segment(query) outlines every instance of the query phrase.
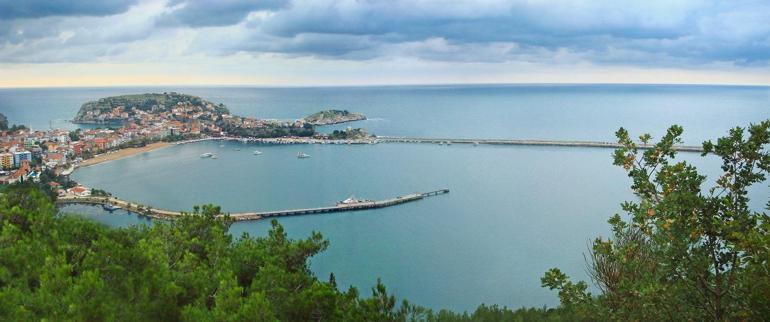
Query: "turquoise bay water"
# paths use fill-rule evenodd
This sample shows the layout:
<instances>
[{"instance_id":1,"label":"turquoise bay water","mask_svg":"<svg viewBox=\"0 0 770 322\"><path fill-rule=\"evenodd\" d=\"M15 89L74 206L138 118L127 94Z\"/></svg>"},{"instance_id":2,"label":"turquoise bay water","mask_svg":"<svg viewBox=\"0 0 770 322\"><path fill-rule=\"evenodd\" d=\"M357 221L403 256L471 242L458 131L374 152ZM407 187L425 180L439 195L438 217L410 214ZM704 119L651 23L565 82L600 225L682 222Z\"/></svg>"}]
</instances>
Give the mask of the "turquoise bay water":
<instances>
[{"instance_id":1,"label":"turquoise bay water","mask_svg":"<svg viewBox=\"0 0 770 322\"><path fill-rule=\"evenodd\" d=\"M301 238L316 230L332 241L329 249L311 261L312 270L323 280L333 271L340 286L356 285L366 294L378 277L399 297L428 307L471 310L481 303L506 305L511 307L557 305L556 293L540 288L539 278L547 268L558 267L577 279L586 279L583 255L591 238L609 233L605 219L619 210L619 203L632 198L624 172L611 165L611 149L530 147L406 144L387 144L356 146L279 146L209 142L168 148L76 171L73 178L87 185L108 190L120 197L159 207L177 210L190 209L194 204L215 203L232 212L323 206L351 196L376 199L449 187L451 193L387 209L279 219L292 237ZM672 123L684 125L686 145L721 136L731 127L770 118L770 90L765 87L651 86L610 85L521 85L517 86L439 86L332 88L128 88L0 90L0 110L13 122L46 128L51 118L63 126L75 126L60 120L72 117L82 102L108 95L153 91L180 91L227 104L234 114L271 118L298 118L324 108L334 107L364 113L372 119L343 126L364 126L376 134L445 137L568 139L573 140L612 140L614 131L622 125L634 133L651 132L658 136ZM95 207L73 206L64 209L113 226L149 223L146 219L120 212L108 214ZM264 235L270 225L267 221L235 223L230 231L234 234ZM685 158L716 176L718 160L687 154ZM770 191L765 184L751 193L759 210ZM198 158L205 151L219 154L219 160ZM313 157L301 160L294 156L301 151ZM256 148L265 153L259 157L251 154Z\"/></svg>"},{"instance_id":2,"label":"turquoise bay water","mask_svg":"<svg viewBox=\"0 0 770 322\"><path fill-rule=\"evenodd\" d=\"M284 218L280 220L294 238L306 236L313 230L322 232L331 242L329 250L311 262L314 272L324 279L333 271L340 285L356 285L366 290L380 277L398 295L424 305L437 308L470 309L481 303L496 303L512 306L554 304L554 294L539 287L539 277L551 266L561 266L572 275L583 276L583 253L589 237L606 233L604 222L620 201L631 197L626 192L622 171L609 167L609 150L509 147L454 145L386 144L358 146L275 146L233 143L208 142L174 147L81 170L74 175L75 179L91 186L104 188L127 200L139 200L154 207L183 210L197 203L215 203L230 212L285 209L330 205L353 194L360 198L383 199L413 192L449 188L451 193L396 207L369 211ZM235 223L231 229L235 236L245 232L258 235L264 234L270 226L267 221ZM216 160L199 158L203 152L215 152L221 157ZM310 154L310 159L298 159L294 156L300 151ZM251 155L254 148L263 151L261 156Z\"/></svg>"}]
</instances>

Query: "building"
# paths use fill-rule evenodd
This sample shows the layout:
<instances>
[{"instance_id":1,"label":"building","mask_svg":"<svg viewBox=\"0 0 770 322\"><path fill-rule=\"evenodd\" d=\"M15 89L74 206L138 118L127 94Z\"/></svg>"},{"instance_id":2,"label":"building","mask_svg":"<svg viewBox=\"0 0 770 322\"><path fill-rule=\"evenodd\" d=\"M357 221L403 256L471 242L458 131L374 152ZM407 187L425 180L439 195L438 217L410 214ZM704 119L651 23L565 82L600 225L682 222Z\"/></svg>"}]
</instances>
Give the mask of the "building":
<instances>
[{"instance_id":1,"label":"building","mask_svg":"<svg viewBox=\"0 0 770 322\"><path fill-rule=\"evenodd\" d=\"M29 165L29 161L24 161L20 162L19 169L17 170L13 173L11 175L8 179L8 184L12 184L25 181L27 177L31 170Z\"/></svg>"},{"instance_id":2,"label":"building","mask_svg":"<svg viewBox=\"0 0 770 322\"><path fill-rule=\"evenodd\" d=\"M77 186L68 190L69 193L79 197L87 197L91 195L91 190L82 186Z\"/></svg>"},{"instance_id":3,"label":"building","mask_svg":"<svg viewBox=\"0 0 770 322\"><path fill-rule=\"evenodd\" d=\"M32 153L28 151L18 151L13 153L14 168L15 167L19 167L22 163L24 161L31 162L32 160Z\"/></svg>"},{"instance_id":4,"label":"building","mask_svg":"<svg viewBox=\"0 0 770 322\"><path fill-rule=\"evenodd\" d=\"M103 138L96 138L92 141L94 145L94 147L98 150L103 150L107 149L107 140Z\"/></svg>"},{"instance_id":5,"label":"building","mask_svg":"<svg viewBox=\"0 0 770 322\"><path fill-rule=\"evenodd\" d=\"M15 167L14 156L13 154L9 153L0 153L0 168L4 169L5 170L11 169Z\"/></svg>"},{"instance_id":6,"label":"building","mask_svg":"<svg viewBox=\"0 0 770 322\"><path fill-rule=\"evenodd\" d=\"M56 165L63 166L67 163L67 159L65 154L59 153L50 153L50 152L46 154L46 158L45 159L46 163L52 163Z\"/></svg>"}]
</instances>

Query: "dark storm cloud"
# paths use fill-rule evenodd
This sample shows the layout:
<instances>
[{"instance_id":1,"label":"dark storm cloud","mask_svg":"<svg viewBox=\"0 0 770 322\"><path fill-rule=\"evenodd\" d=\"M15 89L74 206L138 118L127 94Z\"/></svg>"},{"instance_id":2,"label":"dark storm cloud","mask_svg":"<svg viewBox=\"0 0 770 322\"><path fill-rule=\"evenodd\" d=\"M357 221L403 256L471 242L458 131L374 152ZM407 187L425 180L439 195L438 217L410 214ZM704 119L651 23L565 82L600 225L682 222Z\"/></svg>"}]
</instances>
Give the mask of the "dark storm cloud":
<instances>
[{"instance_id":1,"label":"dark storm cloud","mask_svg":"<svg viewBox=\"0 0 770 322\"><path fill-rule=\"evenodd\" d=\"M0 20L0 53L4 42L16 52L24 52L23 47L33 50L71 50L87 60L88 50L70 48L75 44L106 53L124 52L105 50L111 43L139 42L162 31L173 34L177 31L193 35L193 39L182 52L222 56L238 53L270 53L291 56L307 56L346 60L361 60L396 57L408 57L428 60L474 62L523 61L541 63L575 63L678 66L724 63L738 65L764 65L770 60L770 3L758 0L722 1L691 0L677 1L652 0L644 1L591 1L557 0L550 1L500 0L458 1L410 0L377 1L373 0L270 0L258 1L214 0L172 0L166 3L147 0L137 4L139 15L125 14L94 22L90 17L68 17L66 23L51 24L44 20L53 18ZM106 2L62 2L28 2L0 15L31 18L52 15L96 15L125 11L130 2L113 0ZM103 32L94 32L118 23L126 20L125 27ZM2 5L7 7L16 3L0 0ZM90 39L101 42L101 46L88 43ZM38 41L46 37L58 40ZM27 58L19 57L12 61L22 61ZM50 57L62 57L61 52Z\"/></svg>"}]
</instances>

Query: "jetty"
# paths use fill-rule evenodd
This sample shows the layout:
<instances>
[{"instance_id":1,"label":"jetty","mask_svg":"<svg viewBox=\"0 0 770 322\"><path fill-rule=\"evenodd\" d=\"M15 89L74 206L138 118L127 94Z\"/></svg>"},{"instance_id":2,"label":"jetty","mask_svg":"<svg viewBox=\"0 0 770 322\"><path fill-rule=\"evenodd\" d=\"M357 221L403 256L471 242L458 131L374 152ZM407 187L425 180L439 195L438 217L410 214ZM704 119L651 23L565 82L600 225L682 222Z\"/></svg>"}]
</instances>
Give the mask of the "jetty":
<instances>
[{"instance_id":1,"label":"jetty","mask_svg":"<svg viewBox=\"0 0 770 322\"><path fill-rule=\"evenodd\" d=\"M507 145L512 146L543 146L566 147L601 148L607 148L616 149L623 146L616 142L588 141L556 140L516 139L485 139L463 138L438 138L416 137L384 136L377 136L365 139L352 139L348 140L344 139L335 140L315 138L295 137L269 138L214 137L178 142L174 144L179 145L207 141L237 141L245 143L254 143L284 145L299 144L357 145L388 143L414 143L437 144ZM675 150L683 152L692 152L703 153L703 146L695 146L679 145L674 147ZM637 142L637 148L644 150L654 148L654 144L646 144Z\"/></svg>"},{"instance_id":2,"label":"jetty","mask_svg":"<svg viewBox=\"0 0 770 322\"><path fill-rule=\"evenodd\" d=\"M377 136L377 141L383 143L419 143L442 144L470 144L477 145L481 144L496 145L542 146L571 147L610 148L615 149L623 147L621 144L614 142L588 141L547 140L509 139L481 139L459 138L435 138L413 137ZM674 147L675 150L683 152L703 152L702 146L686 146L680 145ZM655 144L649 144L637 143L638 149L650 149L654 148Z\"/></svg>"},{"instance_id":3,"label":"jetty","mask_svg":"<svg viewBox=\"0 0 770 322\"><path fill-rule=\"evenodd\" d=\"M339 203L335 206L311 208L257 212L236 213L228 214L220 214L221 217L229 215L229 219L233 221L242 221L257 220L268 218L317 214L354 211L390 207L423 199L427 197L449 193L449 189L441 189L433 191L421 193L415 193L384 200L369 200L346 204ZM82 196L61 196L56 201L57 204L89 204L106 206L119 207L125 210L153 218L160 219L173 219L184 215L184 212L180 212L154 208L112 197Z\"/></svg>"}]
</instances>

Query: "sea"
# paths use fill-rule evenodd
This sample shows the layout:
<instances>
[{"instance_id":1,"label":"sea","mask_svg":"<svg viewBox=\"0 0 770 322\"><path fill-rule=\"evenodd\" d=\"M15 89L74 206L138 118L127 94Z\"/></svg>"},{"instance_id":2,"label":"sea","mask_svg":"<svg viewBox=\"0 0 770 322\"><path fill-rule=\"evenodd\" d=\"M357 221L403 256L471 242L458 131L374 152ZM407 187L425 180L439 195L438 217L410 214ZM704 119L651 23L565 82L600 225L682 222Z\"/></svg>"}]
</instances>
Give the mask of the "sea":
<instances>
[{"instance_id":1,"label":"sea","mask_svg":"<svg viewBox=\"0 0 770 322\"><path fill-rule=\"evenodd\" d=\"M546 270L556 266L576 280L589 281L584 255L594 237L609 237L608 217L621 212L620 203L634 198L626 172L612 165L612 150L604 148L397 143L369 145L269 145L235 142L202 142L163 149L75 171L73 178L84 185L109 191L121 198L169 210L189 210L195 205L212 203L232 213L328 206L351 196L361 199L384 199L416 192L449 189L451 193L389 208L353 212L278 218L292 238L304 238L316 230L331 242L328 250L310 260L311 271L324 281L333 272L340 287L355 286L366 296L379 278L398 298L434 309L473 310L480 304L516 307L558 306L557 293L541 287L540 280ZM345 87L124 87L0 89L0 110L11 122L39 129L80 127L69 122L82 103L111 95L173 91L195 95L228 106L233 114L274 119L297 119L324 109L342 109L365 114L368 120L320 128L321 132L360 126L377 135L449 138L614 141L614 133L622 126L636 136L649 132L657 139L673 124L684 126L683 143L692 146L725 135L729 129L770 119L770 87L738 86L634 85L542 85L469 85ZM153 224L149 219L122 211L108 212L93 206L66 206L61 212L85 217L112 227ZM696 165L712 181L720 173L718 157L683 152L678 158ZM234 235L264 236L270 228L269 221L235 222L229 230ZM770 193L767 182L751 189L752 207L762 211ZM217 153L219 159L201 159L200 153ZM298 152L308 153L311 158L296 159Z\"/></svg>"}]
</instances>

